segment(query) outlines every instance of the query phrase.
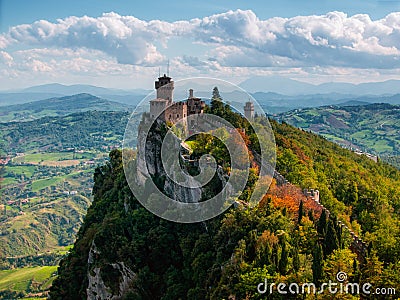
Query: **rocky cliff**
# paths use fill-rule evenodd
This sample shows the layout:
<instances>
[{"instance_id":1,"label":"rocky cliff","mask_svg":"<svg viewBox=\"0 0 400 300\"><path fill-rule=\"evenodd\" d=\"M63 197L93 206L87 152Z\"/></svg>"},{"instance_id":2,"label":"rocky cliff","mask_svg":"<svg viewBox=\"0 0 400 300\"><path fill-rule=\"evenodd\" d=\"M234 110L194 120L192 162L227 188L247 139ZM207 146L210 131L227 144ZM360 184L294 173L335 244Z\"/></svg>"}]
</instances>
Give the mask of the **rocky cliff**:
<instances>
[{"instance_id":1,"label":"rocky cliff","mask_svg":"<svg viewBox=\"0 0 400 300\"><path fill-rule=\"evenodd\" d=\"M179 248L179 241L174 232L186 230L182 225L164 221L146 211L135 198L128 186L126 178L131 179L137 188L145 186L150 179L155 182L158 189L166 195L176 201L185 202L198 202L210 192L210 185L216 188L215 194L226 184L226 176L219 166L212 181L206 188L189 188L200 185L192 178L193 182L186 182L186 186L179 185L168 176L164 166L161 162L161 147L166 130L164 122L155 122L148 135L143 128L139 130L138 139L138 154L135 160L131 162L133 167L132 177L125 175L122 169L122 154L118 151L110 152L110 163L97 169L95 174L94 201L88 212L84 224L79 232L77 241L68 258L60 264L60 274L69 274L56 280L51 299L64 299L64 297L80 299L124 299L133 295L141 294L143 287L137 284L145 280L140 272L151 263L174 261L174 264L181 264L182 254ZM161 236L153 236L154 227L159 227L167 236L167 244L162 246L156 245L164 243ZM173 137L171 146L179 149L182 141L178 137ZM207 224L187 225L203 233ZM160 255L151 255L152 251L146 248L161 248L156 252ZM147 197L151 198L153 191L144 190ZM124 242L128 242L127 249L121 246ZM149 295L159 295L156 291ZM175 170L168 170L170 175ZM183 171L187 171L183 163ZM140 125L145 128L146 123ZM173 230L166 230L167 226Z\"/></svg>"}]
</instances>

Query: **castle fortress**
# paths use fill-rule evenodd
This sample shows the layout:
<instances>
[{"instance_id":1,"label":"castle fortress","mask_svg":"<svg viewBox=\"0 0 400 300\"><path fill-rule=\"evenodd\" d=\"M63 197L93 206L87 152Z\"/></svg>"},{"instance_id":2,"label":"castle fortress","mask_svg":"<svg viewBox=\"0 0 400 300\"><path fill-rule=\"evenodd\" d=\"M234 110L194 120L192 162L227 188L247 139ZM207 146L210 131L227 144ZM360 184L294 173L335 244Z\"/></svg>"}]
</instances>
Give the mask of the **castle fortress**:
<instances>
[{"instance_id":1,"label":"castle fortress","mask_svg":"<svg viewBox=\"0 0 400 300\"><path fill-rule=\"evenodd\" d=\"M151 118L159 118L164 121L175 123L181 119L185 118L191 115L203 114L205 106L205 102L199 98L194 97L194 94L192 89L189 90L189 96L187 100L176 102L173 101L173 97L174 83L171 78L164 74L161 78L160 76L156 82L155 80L156 99L150 101L150 114Z\"/></svg>"},{"instance_id":2,"label":"castle fortress","mask_svg":"<svg viewBox=\"0 0 400 300\"><path fill-rule=\"evenodd\" d=\"M159 80L155 81L156 98L150 101L150 115L152 119L158 118L166 122L176 123L176 122L189 116L203 114L205 106L205 102L199 98L194 97L193 89L189 89L189 96L186 100L178 102L173 102L174 80L165 74L157 79ZM250 120L254 118L254 104L248 100L244 107L244 113L246 118Z\"/></svg>"}]
</instances>

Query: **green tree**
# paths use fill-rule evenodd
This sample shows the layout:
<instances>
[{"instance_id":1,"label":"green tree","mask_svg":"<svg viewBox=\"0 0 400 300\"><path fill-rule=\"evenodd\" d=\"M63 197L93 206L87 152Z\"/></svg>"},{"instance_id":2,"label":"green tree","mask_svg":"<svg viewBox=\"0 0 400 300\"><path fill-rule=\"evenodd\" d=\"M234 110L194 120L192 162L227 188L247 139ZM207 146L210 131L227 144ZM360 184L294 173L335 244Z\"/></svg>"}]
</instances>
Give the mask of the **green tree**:
<instances>
[{"instance_id":1,"label":"green tree","mask_svg":"<svg viewBox=\"0 0 400 300\"><path fill-rule=\"evenodd\" d=\"M298 214L298 224L301 224L302 219L305 215L305 213L303 205L303 201L301 200L299 205Z\"/></svg>"},{"instance_id":2,"label":"green tree","mask_svg":"<svg viewBox=\"0 0 400 300\"><path fill-rule=\"evenodd\" d=\"M353 276L353 270L354 272L353 265L354 259L356 258L356 254L352 253L350 249L336 249L328 256L325 262L324 269L326 280L330 280L334 281L336 280L336 276L338 272L345 272L347 276L348 280Z\"/></svg>"},{"instance_id":3,"label":"green tree","mask_svg":"<svg viewBox=\"0 0 400 300\"><path fill-rule=\"evenodd\" d=\"M353 181L353 182L350 187L349 194L350 199L349 199L351 204L358 204L359 198L359 193L358 186L356 181Z\"/></svg>"},{"instance_id":4,"label":"green tree","mask_svg":"<svg viewBox=\"0 0 400 300\"><path fill-rule=\"evenodd\" d=\"M299 249L298 244L296 243L293 248L292 253L292 260L293 268L296 273L298 272L300 268L300 264Z\"/></svg>"},{"instance_id":5,"label":"green tree","mask_svg":"<svg viewBox=\"0 0 400 300\"><path fill-rule=\"evenodd\" d=\"M324 240L324 253L325 257L331 254L335 250L339 248L339 242L336 231L334 221L330 219L328 222L327 231Z\"/></svg>"},{"instance_id":6,"label":"green tree","mask_svg":"<svg viewBox=\"0 0 400 300\"><path fill-rule=\"evenodd\" d=\"M385 284L382 279L383 268L383 264L379 259L377 255L376 251L372 251L370 256L366 258L366 261L362 267L362 271L361 280L364 283L368 282L374 286L378 286L381 283Z\"/></svg>"},{"instance_id":7,"label":"green tree","mask_svg":"<svg viewBox=\"0 0 400 300\"><path fill-rule=\"evenodd\" d=\"M248 271L240 275L240 279L239 283L235 286L235 290L236 290L241 299L265 299L265 295L260 294L257 290L257 286L261 283L264 283L267 279L267 281L272 278L268 273L268 270L266 266L261 267L263 268L252 268Z\"/></svg>"},{"instance_id":8,"label":"green tree","mask_svg":"<svg viewBox=\"0 0 400 300\"><path fill-rule=\"evenodd\" d=\"M221 97L219 92L218 87L214 87L212 92L211 105L211 113L221 117L225 116L224 115L224 105L222 101L222 97Z\"/></svg>"},{"instance_id":9,"label":"green tree","mask_svg":"<svg viewBox=\"0 0 400 300\"><path fill-rule=\"evenodd\" d=\"M317 244L314 248L313 255L312 270L313 278L313 282L318 286L319 286L323 277L323 253L322 248L320 244Z\"/></svg>"},{"instance_id":10,"label":"green tree","mask_svg":"<svg viewBox=\"0 0 400 300\"><path fill-rule=\"evenodd\" d=\"M324 236L326 232L327 228L327 218L326 211L327 210L323 209L317 224L317 230L320 235Z\"/></svg>"},{"instance_id":11,"label":"green tree","mask_svg":"<svg viewBox=\"0 0 400 300\"><path fill-rule=\"evenodd\" d=\"M286 275L288 267L288 263L289 255L287 248L287 244L286 241L283 240L281 247L281 254L279 262L279 267L278 265L279 271L282 275Z\"/></svg>"}]
</instances>

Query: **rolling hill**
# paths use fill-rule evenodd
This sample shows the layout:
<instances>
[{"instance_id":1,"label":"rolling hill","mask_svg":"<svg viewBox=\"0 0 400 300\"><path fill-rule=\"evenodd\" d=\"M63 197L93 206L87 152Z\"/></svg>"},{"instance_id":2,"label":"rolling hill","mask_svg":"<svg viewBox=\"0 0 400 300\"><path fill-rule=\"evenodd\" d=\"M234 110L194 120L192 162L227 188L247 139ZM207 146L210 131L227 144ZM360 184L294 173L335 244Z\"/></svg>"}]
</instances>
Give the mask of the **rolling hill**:
<instances>
[{"instance_id":1,"label":"rolling hill","mask_svg":"<svg viewBox=\"0 0 400 300\"><path fill-rule=\"evenodd\" d=\"M324 94L335 93L348 94L356 96L365 95L379 95L400 93L400 80L390 80L379 82L368 82L357 84L342 82L329 82L316 85L280 76L253 76L239 84L244 89L250 92L272 92L287 95L291 95Z\"/></svg>"},{"instance_id":2,"label":"rolling hill","mask_svg":"<svg viewBox=\"0 0 400 300\"><path fill-rule=\"evenodd\" d=\"M20 104L6 106L2 106L0 110L0 122L21 121L27 121L37 119L46 116L62 116L73 113L97 110L98 111L129 111L132 107L132 106L125 104L100 98L89 94L84 93L82 94L78 94L71 96L57 97Z\"/></svg>"},{"instance_id":3,"label":"rolling hill","mask_svg":"<svg viewBox=\"0 0 400 300\"><path fill-rule=\"evenodd\" d=\"M369 95L365 96L355 96L335 93L302 95L294 96L286 96L281 94L257 92L252 95L258 102L267 114L271 115L283 113L291 110L305 108L333 105L338 106L354 106L371 104L376 103L386 103L394 105L400 105L400 94L379 96L373 96Z\"/></svg>"},{"instance_id":4,"label":"rolling hill","mask_svg":"<svg viewBox=\"0 0 400 300\"><path fill-rule=\"evenodd\" d=\"M400 106L381 103L379 104L373 104L350 106L327 106L315 108L298 109L277 115L277 119L297 127L317 133L348 148L356 149L375 154L384 157L400 156Z\"/></svg>"},{"instance_id":5,"label":"rolling hill","mask_svg":"<svg viewBox=\"0 0 400 300\"><path fill-rule=\"evenodd\" d=\"M106 162L106 154L111 148L120 147L128 115L128 112L116 112L88 111L65 116L47 117L25 122L0 123L1 148L7 158L3 171L1 184L0 223L0 257L11 256L32 255L49 251L60 246L65 246L73 242L76 232L91 201L92 173L97 165Z\"/></svg>"},{"instance_id":6,"label":"rolling hill","mask_svg":"<svg viewBox=\"0 0 400 300\"><path fill-rule=\"evenodd\" d=\"M68 96L79 94L90 94L105 99L131 105L135 105L141 101L150 91L139 89L128 90L112 89L90 85L77 84L73 85L66 85L55 83L47 84L29 87L24 89L4 91L0 91L0 107L3 106L21 104L45 99Z\"/></svg>"}]
</instances>

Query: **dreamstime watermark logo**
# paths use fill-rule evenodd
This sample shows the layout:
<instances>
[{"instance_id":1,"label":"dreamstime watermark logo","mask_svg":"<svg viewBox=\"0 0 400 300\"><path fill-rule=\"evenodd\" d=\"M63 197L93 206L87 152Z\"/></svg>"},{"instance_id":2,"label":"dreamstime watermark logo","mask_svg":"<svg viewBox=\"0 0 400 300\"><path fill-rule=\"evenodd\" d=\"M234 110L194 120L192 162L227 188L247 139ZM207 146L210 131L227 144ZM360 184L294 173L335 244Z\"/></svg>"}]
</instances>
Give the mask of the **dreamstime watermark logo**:
<instances>
[{"instance_id":1,"label":"dreamstime watermark logo","mask_svg":"<svg viewBox=\"0 0 400 300\"><path fill-rule=\"evenodd\" d=\"M344 272L340 271L336 274L336 278L338 282L344 282L346 281L348 277L346 273Z\"/></svg>"},{"instance_id":2,"label":"dreamstime watermark logo","mask_svg":"<svg viewBox=\"0 0 400 300\"><path fill-rule=\"evenodd\" d=\"M257 292L260 294L271 294L276 293L284 295L289 294L295 295L298 294L321 294L325 293L332 294L348 294L357 295L361 294L368 295L395 295L396 291L395 288L389 287L379 287L375 288L369 283L365 283L361 284L357 283L347 282L348 276L345 272L341 271L336 274L336 282L331 280L323 283L318 287L313 283L305 283L301 284L297 283L270 283L269 285L267 279L257 285Z\"/></svg>"},{"instance_id":3,"label":"dreamstime watermark logo","mask_svg":"<svg viewBox=\"0 0 400 300\"><path fill-rule=\"evenodd\" d=\"M184 223L200 222L217 216L230 207L238 198L245 188L249 176L252 159L256 160L260 167L257 181L249 202L250 207L256 205L267 191L272 180L275 168L276 153L274 135L267 118L263 118L262 125L254 121L253 114L264 115L262 108L250 95L237 86L225 81L211 78L193 78L174 82L168 77L163 76L156 83L156 96L153 92L140 103L132 114L126 127L123 144L123 165L126 179L131 190L138 201L152 213L167 220ZM228 120L205 111L205 100L209 99L216 86L222 98L222 110L227 104L234 112L243 112L247 101L248 116L247 121L251 126L252 134L258 138L257 151L248 148L249 143L241 128L237 128L237 123L231 124ZM203 133L222 143L229 154L229 175L217 162L217 158L206 153L198 159L193 159L190 155L190 148L186 142ZM220 181L222 187L216 195L208 193L204 187L216 178ZM195 175L188 171L193 165L200 171ZM192 89L196 89L196 97Z\"/></svg>"}]
</instances>

